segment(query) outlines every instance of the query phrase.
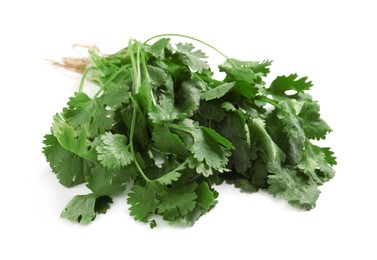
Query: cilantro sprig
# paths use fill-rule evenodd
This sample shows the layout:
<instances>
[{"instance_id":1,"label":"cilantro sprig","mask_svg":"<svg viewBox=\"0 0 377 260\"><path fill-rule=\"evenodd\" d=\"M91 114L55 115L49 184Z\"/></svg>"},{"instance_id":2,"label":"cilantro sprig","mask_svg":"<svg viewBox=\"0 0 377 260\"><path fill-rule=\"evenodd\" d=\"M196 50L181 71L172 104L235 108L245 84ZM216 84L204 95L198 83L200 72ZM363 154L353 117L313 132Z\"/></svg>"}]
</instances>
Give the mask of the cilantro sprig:
<instances>
[{"instance_id":1,"label":"cilantro sprig","mask_svg":"<svg viewBox=\"0 0 377 260\"><path fill-rule=\"evenodd\" d=\"M131 39L127 47L111 55L100 55L92 49L78 92L70 98L66 108L54 116L50 134L45 135L43 151L53 171L62 185L69 187L85 183L91 193L74 197L63 210L61 217L83 224L91 222L98 213L106 213L112 202L112 196L122 194L129 188L127 199L131 215L135 220L150 223L151 227L156 226L155 215L159 215L170 223L184 222L191 225L215 206L218 194L214 187L224 182L230 183L244 192L255 192L261 189L286 200L293 206L307 210L314 208L320 192L318 187L333 178L336 159L330 148L318 146L316 141L325 138L332 128L320 117L318 104L308 93L313 84L305 77L300 78L295 74L277 77L269 86L263 81L270 71L271 61L245 61L229 58L211 45L189 36L171 34L152 37L144 43ZM170 42L169 36L181 36L197 41L213 49L225 57L225 62L218 67L225 75L223 80L214 79L212 70L205 61L206 55L189 43L179 43L173 46ZM92 97L83 92L86 78L98 86L98 92ZM161 38L152 44L148 43L157 38Z\"/></svg>"}]
</instances>

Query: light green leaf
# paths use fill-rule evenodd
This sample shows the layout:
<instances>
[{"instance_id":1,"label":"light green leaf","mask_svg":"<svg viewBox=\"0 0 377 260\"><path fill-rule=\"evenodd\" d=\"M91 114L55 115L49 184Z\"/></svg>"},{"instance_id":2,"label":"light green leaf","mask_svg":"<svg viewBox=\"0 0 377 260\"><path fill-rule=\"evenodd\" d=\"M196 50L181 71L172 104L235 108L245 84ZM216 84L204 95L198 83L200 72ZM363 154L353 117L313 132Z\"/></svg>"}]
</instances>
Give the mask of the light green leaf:
<instances>
[{"instance_id":1,"label":"light green leaf","mask_svg":"<svg viewBox=\"0 0 377 260\"><path fill-rule=\"evenodd\" d=\"M205 92L201 95L201 98L207 101L210 100L217 99L223 96L227 93L234 87L235 83L236 82L233 82L229 83L225 83L218 86Z\"/></svg>"},{"instance_id":2,"label":"light green leaf","mask_svg":"<svg viewBox=\"0 0 377 260\"><path fill-rule=\"evenodd\" d=\"M112 134L111 132L107 132L100 136L101 142L96 148L98 155L98 159L103 166L110 169L118 169L131 163L134 158L133 154L130 150L129 145L127 145L127 138L125 135L117 134Z\"/></svg>"},{"instance_id":3,"label":"light green leaf","mask_svg":"<svg viewBox=\"0 0 377 260\"><path fill-rule=\"evenodd\" d=\"M191 43L187 43L181 44L183 43L179 43L175 46L177 46L177 50L178 56L182 63L188 66L194 71L202 71L203 69L207 69L209 68L208 64L204 61L201 59L206 58L206 57L205 53L200 50L192 51L194 47Z\"/></svg>"}]
</instances>

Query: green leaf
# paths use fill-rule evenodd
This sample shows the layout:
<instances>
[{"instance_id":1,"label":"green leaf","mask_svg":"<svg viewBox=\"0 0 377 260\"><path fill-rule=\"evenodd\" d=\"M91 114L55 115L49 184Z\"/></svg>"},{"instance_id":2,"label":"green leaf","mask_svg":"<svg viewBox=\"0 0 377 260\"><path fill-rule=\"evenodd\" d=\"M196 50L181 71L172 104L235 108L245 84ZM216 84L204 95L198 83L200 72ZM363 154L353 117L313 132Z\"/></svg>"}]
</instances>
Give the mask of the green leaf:
<instances>
[{"instance_id":1,"label":"green leaf","mask_svg":"<svg viewBox=\"0 0 377 260\"><path fill-rule=\"evenodd\" d=\"M81 92L76 92L74 97L71 97L68 103L68 109L64 109L62 115L66 122L75 127L83 125L88 125L89 135L93 137L110 129L114 122L113 118L112 111L106 109L106 104L102 103L100 98L96 98L90 99L85 93ZM110 100L104 97L101 99Z\"/></svg>"},{"instance_id":2,"label":"green leaf","mask_svg":"<svg viewBox=\"0 0 377 260\"><path fill-rule=\"evenodd\" d=\"M300 118L297 115L296 110L292 101L282 101L278 104L284 109L277 112L277 116L283 125L283 131L286 135L287 149L286 148L287 161L291 163L291 164L295 164L299 162L302 156L306 139L307 138L303 129Z\"/></svg>"},{"instance_id":3,"label":"green leaf","mask_svg":"<svg viewBox=\"0 0 377 260\"><path fill-rule=\"evenodd\" d=\"M91 169L91 175L87 177L87 183L88 181L87 187L97 196L111 195L115 195L121 193L125 190L126 186L126 176L122 176L120 172L111 171L104 168L98 165Z\"/></svg>"},{"instance_id":4,"label":"green leaf","mask_svg":"<svg viewBox=\"0 0 377 260\"><path fill-rule=\"evenodd\" d=\"M177 48L178 57L181 61L184 64L190 67L191 70L196 71L201 71L204 69L208 69L209 67L207 63L201 59L206 58L206 57L205 53L200 50L193 51L194 47L191 43L185 43L183 44L181 43L176 44Z\"/></svg>"},{"instance_id":5,"label":"green leaf","mask_svg":"<svg viewBox=\"0 0 377 260\"><path fill-rule=\"evenodd\" d=\"M165 51L166 49L170 49L170 43L169 45L170 39L168 38L162 38L157 41L151 46L147 49L151 54L157 58L164 58L165 56Z\"/></svg>"},{"instance_id":6,"label":"green leaf","mask_svg":"<svg viewBox=\"0 0 377 260\"><path fill-rule=\"evenodd\" d=\"M314 102L310 100L307 100L303 105L300 112L297 117L299 117L304 131L308 139L324 139L326 136L326 134L332 131L330 127L328 125L320 116L319 109L320 109L318 103Z\"/></svg>"},{"instance_id":7,"label":"green leaf","mask_svg":"<svg viewBox=\"0 0 377 260\"><path fill-rule=\"evenodd\" d=\"M318 146L311 144L308 140L305 145L305 149L303 153L302 158L299 164L298 163L298 168L310 177L319 185L320 185L334 177L335 172L332 168L327 161L326 155L323 149Z\"/></svg>"},{"instance_id":8,"label":"green leaf","mask_svg":"<svg viewBox=\"0 0 377 260\"><path fill-rule=\"evenodd\" d=\"M127 137L123 135L119 134L112 134L111 132L107 132L100 136L101 142L96 148L98 155L98 159L103 166L110 169L119 169L124 166L129 165L133 161L134 157L133 153L131 153L129 145L127 145Z\"/></svg>"},{"instance_id":9,"label":"green leaf","mask_svg":"<svg viewBox=\"0 0 377 260\"><path fill-rule=\"evenodd\" d=\"M164 70L158 67L147 65L147 68L150 81L151 84L157 87L162 85L166 83L168 78L168 76Z\"/></svg>"},{"instance_id":10,"label":"green leaf","mask_svg":"<svg viewBox=\"0 0 377 260\"><path fill-rule=\"evenodd\" d=\"M87 140L88 136L88 131L86 127L82 127L76 130L71 126L64 121L57 113L54 117L54 122L52 128L52 132L59 142L63 148L79 156L89 160L95 160L95 154L89 150L90 141Z\"/></svg>"},{"instance_id":11,"label":"green leaf","mask_svg":"<svg viewBox=\"0 0 377 260\"><path fill-rule=\"evenodd\" d=\"M232 83L225 83L218 86L209 90L206 92L202 93L201 98L207 101L220 98L230 91L234 86L235 84L235 82L230 82Z\"/></svg>"},{"instance_id":12,"label":"green leaf","mask_svg":"<svg viewBox=\"0 0 377 260\"><path fill-rule=\"evenodd\" d=\"M163 176L153 180L153 181L158 183L162 185L168 185L173 184L171 183L178 180L178 179L181 175L181 173L177 171L173 171L163 175Z\"/></svg>"},{"instance_id":13,"label":"green leaf","mask_svg":"<svg viewBox=\"0 0 377 260\"><path fill-rule=\"evenodd\" d=\"M85 195L78 195L73 198L68 204L62 212L61 215L62 218L65 218L73 222L77 222L80 224L87 224L94 220L96 216L96 213L105 213L109 207L109 203L113 203L112 202L111 198L107 197L105 200L101 197L97 198L94 194L89 194Z\"/></svg>"},{"instance_id":14,"label":"green leaf","mask_svg":"<svg viewBox=\"0 0 377 260\"><path fill-rule=\"evenodd\" d=\"M187 80L182 82L181 87L182 88L178 89L177 94L175 98L175 103L177 104L177 108L181 113L186 115L188 117L192 116L197 109L199 108L201 93L201 91L195 83L195 82L190 80L190 81Z\"/></svg>"},{"instance_id":15,"label":"green leaf","mask_svg":"<svg viewBox=\"0 0 377 260\"><path fill-rule=\"evenodd\" d=\"M187 151L183 142L179 137L179 136L171 132L169 128L165 126L166 127L156 127L153 132L152 134L152 138L155 144L156 148L162 152L180 155L182 156L187 155Z\"/></svg>"},{"instance_id":16,"label":"green leaf","mask_svg":"<svg viewBox=\"0 0 377 260\"><path fill-rule=\"evenodd\" d=\"M130 215L134 217L134 219L140 221L147 222L150 215L155 212L158 206L158 201L156 197L157 192L156 190L157 186L149 182L146 187L143 187L138 185L134 185L131 190L131 191L128 195L127 203L132 206L128 209L130 209Z\"/></svg>"},{"instance_id":17,"label":"green leaf","mask_svg":"<svg viewBox=\"0 0 377 260\"><path fill-rule=\"evenodd\" d=\"M222 136L214 130L210 128L204 127L202 127L202 129L205 133L209 135L218 143L222 145L228 149L230 150L234 148L231 142Z\"/></svg>"},{"instance_id":18,"label":"green leaf","mask_svg":"<svg viewBox=\"0 0 377 260\"><path fill-rule=\"evenodd\" d=\"M183 122L189 127L188 132L193 136L194 142L189 149L192 153L194 157L199 162L203 162L211 168L223 172L228 162L228 158L232 153L225 147L219 144L219 142L213 137L213 133L209 134L202 128L195 126L191 121L187 120Z\"/></svg>"},{"instance_id":19,"label":"green leaf","mask_svg":"<svg viewBox=\"0 0 377 260\"><path fill-rule=\"evenodd\" d=\"M86 160L63 148L60 144L55 136L50 134L45 136L45 138L43 142L45 146L43 149L43 152L52 169L57 175L58 180L63 186L67 187L71 187L85 182L85 176L90 175L90 168L92 164L91 162Z\"/></svg>"},{"instance_id":20,"label":"green leaf","mask_svg":"<svg viewBox=\"0 0 377 260\"><path fill-rule=\"evenodd\" d=\"M227 59L224 63L219 66L219 68L221 72L225 72L227 75L226 81L228 82L233 81L243 81L247 83L253 83L256 78L256 76L253 70L253 68L259 64L258 62L248 61L242 61L234 59L230 58L232 59Z\"/></svg>"},{"instance_id":21,"label":"green leaf","mask_svg":"<svg viewBox=\"0 0 377 260\"><path fill-rule=\"evenodd\" d=\"M196 195L197 193L196 205L194 209L190 211L186 214L185 219L188 224L192 225L203 215L208 212L215 206L216 202L217 192L210 188L210 187L207 182L203 182L199 183L195 191Z\"/></svg>"},{"instance_id":22,"label":"green leaf","mask_svg":"<svg viewBox=\"0 0 377 260\"><path fill-rule=\"evenodd\" d=\"M250 128L250 133L252 137L262 144L267 158L267 162L281 162L285 161L285 155L283 151L275 144L268 133L265 128L265 124L262 119L258 118L254 118L249 124Z\"/></svg>"},{"instance_id":23,"label":"green leaf","mask_svg":"<svg viewBox=\"0 0 377 260\"><path fill-rule=\"evenodd\" d=\"M234 167L237 172L245 172L251 165L250 161L252 158L252 153L250 153L250 148L247 139L248 139L247 134L245 127L245 121L242 115L235 109L235 112L228 113L224 120L215 125L218 132L233 144L231 145L234 146L234 150L232 150L232 155L230 158L229 168Z\"/></svg>"},{"instance_id":24,"label":"green leaf","mask_svg":"<svg viewBox=\"0 0 377 260\"><path fill-rule=\"evenodd\" d=\"M149 112L151 109L153 105L152 100L153 99L152 94L152 86L149 82L145 81L143 81L139 89L139 92L133 96L138 103L140 107L144 108L145 110L145 111Z\"/></svg>"},{"instance_id":25,"label":"green leaf","mask_svg":"<svg viewBox=\"0 0 377 260\"><path fill-rule=\"evenodd\" d=\"M178 188L165 188L166 193L162 196L161 200L161 204L160 204L158 209L158 213L162 215L164 219L173 222L181 219L188 213L195 208L197 195L195 192L197 185L196 183L192 183L187 186L182 187Z\"/></svg>"},{"instance_id":26,"label":"green leaf","mask_svg":"<svg viewBox=\"0 0 377 260\"><path fill-rule=\"evenodd\" d=\"M300 99L301 96L300 93L304 93L305 91L310 89L312 87L312 83L311 81L307 81L308 77L303 77L298 79L297 80L298 76L297 74L292 74L288 76L279 76L273 81L268 89L268 93L273 95L276 97L292 99L293 98ZM294 93L290 93L287 91L290 91Z\"/></svg>"},{"instance_id":27,"label":"green leaf","mask_svg":"<svg viewBox=\"0 0 377 260\"><path fill-rule=\"evenodd\" d=\"M288 201L293 206L307 210L314 208L316 204L316 200L318 199L320 192L318 189L317 184L310 178L305 177L302 173L291 167L283 167L277 162L272 162L267 165L269 172L274 173L269 176L268 182L270 186L269 185L268 191L275 196L278 196Z\"/></svg>"}]
</instances>

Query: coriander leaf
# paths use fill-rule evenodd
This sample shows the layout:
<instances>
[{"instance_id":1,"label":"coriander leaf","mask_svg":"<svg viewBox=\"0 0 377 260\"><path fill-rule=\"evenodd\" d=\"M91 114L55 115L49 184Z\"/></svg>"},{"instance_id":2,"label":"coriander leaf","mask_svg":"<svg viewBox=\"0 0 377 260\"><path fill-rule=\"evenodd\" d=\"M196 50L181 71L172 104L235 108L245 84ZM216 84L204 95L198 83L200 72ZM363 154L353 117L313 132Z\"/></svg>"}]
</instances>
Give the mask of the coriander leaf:
<instances>
[{"instance_id":1,"label":"coriander leaf","mask_svg":"<svg viewBox=\"0 0 377 260\"><path fill-rule=\"evenodd\" d=\"M149 65L147 67L149 78L151 84L157 87L162 85L166 83L168 78L168 76L164 70L158 67L157 67Z\"/></svg>"},{"instance_id":2,"label":"coriander leaf","mask_svg":"<svg viewBox=\"0 0 377 260\"><path fill-rule=\"evenodd\" d=\"M184 114L188 117L192 116L195 111L199 108L201 93L201 91L197 86L194 81L190 80L190 81L186 80L188 81L183 81L181 85L181 88L178 89L177 94L175 97L175 102L180 112Z\"/></svg>"},{"instance_id":3,"label":"coriander leaf","mask_svg":"<svg viewBox=\"0 0 377 260\"><path fill-rule=\"evenodd\" d=\"M132 206L128 209L130 209L130 215L134 217L134 219L140 221L147 222L150 215L155 212L158 206L159 202L156 197L157 191L157 186L151 183L148 183L145 188L136 184L132 187L131 191L128 195L127 203Z\"/></svg>"},{"instance_id":4,"label":"coriander leaf","mask_svg":"<svg viewBox=\"0 0 377 260\"><path fill-rule=\"evenodd\" d=\"M151 54L157 58L164 58L165 56L165 51L166 49L170 49L170 43L169 45L170 39L168 38L162 38L157 41L149 48L146 49L151 53Z\"/></svg>"},{"instance_id":5,"label":"coriander leaf","mask_svg":"<svg viewBox=\"0 0 377 260\"><path fill-rule=\"evenodd\" d=\"M245 172L251 165L250 160L252 159L248 143L247 142L247 134L245 128L245 121L242 115L240 115L235 109L235 112L228 113L224 120L215 125L217 130L223 136L231 142L234 147L234 149L230 158L230 163L227 167L234 167L237 172Z\"/></svg>"},{"instance_id":6,"label":"coriander leaf","mask_svg":"<svg viewBox=\"0 0 377 260\"><path fill-rule=\"evenodd\" d=\"M107 130L111 129L114 122L112 118L112 114L111 110L106 110L105 104L100 103L101 99L95 98L91 99L85 94L81 92L76 92L74 97L71 97L68 103L68 109L64 109L62 115L66 122L75 127L82 125L88 125L89 131L90 136L93 137Z\"/></svg>"},{"instance_id":7,"label":"coriander leaf","mask_svg":"<svg viewBox=\"0 0 377 260\"><path fill-rule=\"evenodd\" d=\"M153 181L158 183L162 185L168 185L173 184L171 183L178 180L178 179L181 175L181 173L177 171L172 171L158 178L153 180Z\"/></svg>"},{"instance_id":8,"label":"coriander leaf","mask_svg":"<svg viewBox=\"0 0 377 260\"><path fill-rule=\"evenodd\" d=\"M326 147L327 148L321 148L322 152L324 153L325 157L327 163L332 166L332 165L336 165L337 163L335 155L334 157L334 152L331 151L330 148Z\"/></svg>"},{"instance_id":9,"label":"coriander leaf","mask_svg":"<svg viewBox=\"0 0 377 260\"><path fill-rule=\"evenodd\" d=\"M191 70L196 71L202 71L203 69L207 69L209 68L208 64L204 61L200 60L206 57L205 53L200 50L192 51L195 47L190 43L186 43L184 44L180 43L176 44L177 48L178 57L181 61L184 64L190 67Z\"/></svg>"},{"instance_id":10,"label":"coriander leaf","mask_svg":"<svg viewBox=\"0 0 377 260\"><path fill-rule=\"evenodd\" d=\"M127 138L125 135L117 134L112 134L111 132L107 132L100 136L101 142L96 148L98 155L98 159L103 166L112 169L119 169L122 167L130 164L134 158L134 155L131 153L129 145L127 145Z\"/></svg>"},{"instance_id":11,"label":"coriander leaf","mask_svg":"<svg viewBox=\"0 0 377 260\"><path fill-rule=\"evenodd\" d=\"M110 171L98 165L91 169L91 174L87 178L87 183L88 181L87 187L97 196L109 195L113 195L121 193L125 190L126 186L126 178L119 172Z\"/></svg>"},{"instance_id":12,"label":"coriander leaf","mask_svg":"<svg viewBox=\"0 0 377 260\"><path fill-rule=\"evenodd\" d=\"M272 62L273 61L267 60L262 62L261 62L252 67L252 69L255 74L259 80L258 84L259 83L261 83L263 77L267 76L270 72L269 66L271 66Z\"/></svg>"},{"instance_id":13,"label":"coriander leaf","mask_svg":"<svg viewBox=\"0 0 377 260\"><path fill-rule=\"evenodd\" d=\"M97 106L98 105L104 107L108 109L109 108L116 109L118 106L127 105L130 103L130 93L131 93L128 86L124 85L117 85L113 87L106 90L102 95L97 98L98 102ZM112 116L109 112L107 116Z\"/></svg>"},{"instance_id":14,"label":"coriander leaf","mask_svg":"<svg viewBox=\"0 0 377 260\"><path fill-rule=\"evenodd\" d=\"M201 162L197 159L193 157L189 157L188 162L188 164L191 169L195 169L197 173L201 174L205 177L209 177L210 176L214 173L211 167L204 162ZM219 171L223 171L225 170L224 168L220 168Z\"/></svg>"},{"instance_id":15,"label":"coriander leaf","mask_svg":"<svg viewBox=\"0 0 377 260\"><path fill-rule=\"evenodd\" d=\"M211 209L216 203L217 192L210 188L210 187L207 182L202 182L197 185L195 192L197 196L195 208L187 213L185 217L186 222L191 225L192 225L203 215L211 210Z\"/></svg>"},{"instance_id":16,"label":"coriander leaf","mask_svg":"<svg viewBox=\"0 0 377 260\"><path fill-rule=\"evenodd\" d=\"M291 163L291 164L295 164L299 162L302 156L305 144L306 136L299 117L298 118L296 110L292 101L282 101L278 104L284 109L278 111L277 114L278 119L280 120L283 126L283 131L287 137L285 141L287 144L286 149L285 149L287 157L287 161Z\"/></svg>"},{"instance_id":17,"label":"coriander leaf","mask_svg":"<svg viewBox=\"0 0 377 260\"><path fill-rule=\"evenodd\" d=\"M178 135L175 134L171 132L169 128L165 126L166 127L157 127L153 130L152 137L153 140L157 149L158 149L162 152L175 154L180 155L182 156L187 155L187 151L185 147L185 145Z\"/></svg>"},{"instance_id":18,"label":"coriander leaf","mask_svg":"<svg viewBox=\"0 0 377 260\"><path fill-rule=\"evenodd\" d=\"M178 119L182 119L186 117L186 114L179 112L175 106L175 102L174 83L170 77L164 87L159 90L161 93L159 96L159 100L157 105L153 106L148 114L149 118L151 119L153 123L160 124L168 122L172 122Z\"/></svg>"},{"instance_id":19,"label":"coriander leaf","mask_svg":"<svg viewBox=\"0 0 377 260\"><path fill-rule=\"evenodd\" d=\"M285 161L285 155L283 151L275 144L268 133L265 128L265 124L263 120L259 118L255 118L249 122L250 132L252 138L256 139L256 141L261 143L263 146L264 150L263 150L266 156L267 160L267 162L281 162Z\"/></svg>"},{"instance_id":20,"label":"coriander leaf","mask_svg":"<svg viewBox=\"0 0 377 260\"><path fill-rule=\"evenodd\" d=\"M93 151L89 151L88 146L90 145L90 141L87 140L88 136L88 131L86 127L82 127L76 130L71 126L64 121L60 116L57 113L54 117L54 122L52 128L52 133L57 139L61 145L63 147L67 150L79 156L89 160L95 160L95 155Z\"/></svg>"},{"instance_id":21,"label":"coriander leaf","mask_svg":"<svg viewBox=\"0 0 377 260\"><path fill-rule=\"evenodd\" d=\"M173 222L181 219L189 212L195 208L197 195L195 192L197 185L196 183L192 183L187 186L176 188L165 188L165 191L161 199L161 203L158 208L158 213L162 215L164 219Z\"/></svg>"},{"instance_id":22,"label":"coriander leaf","mask_svg":"<svg viewBox=\"0 0 377 260\"><path fill-rule=\"evenodd\" d=\"M228 162L228 158L232 153L227 149L218 143L216 139L213 136L213 132L211 135L201 128L193 127L189 130L194 139L194 142L190 149L194 157L199 162L205 162L211 168L222 171L225 167Z\"/></svg>"},{"instance_id":23,"label":"coriander leaf","mask_svg":"<svg viewBox=\"0 0 377 260\"><path fill-rule=\"evenodd\" d=\"M113 202L112 198L108 196L101 196L96 198L95 207L95 212L99 213L100 214L105 214L110 207L110 203L111 205Z\"/></svg>"},{"instance_id":24,"label":"coriander leaf","mask_svg":"<svg viewBox=\"0 0 377 260\"><path fill-rule=\"evenodd\" d=\"M211 136L217 142L225 147L230 150L234 148L231 142L218 133L214 130L210 128L204 127L200 128L207 134Z\"/></svg>"},{"instance_id":25,"label":"coriander leaf","mask_svg":"<svg viewBox=\"0 0 377 260\"><path fill-rule=\"evenodd\" d=\"M138 103L139 107L145 108L143 109L148 112L150 111L152 106L153 106L152 99L154 98L152 95L152 86L149 82L145 81L143 81L139 89L139 90L138 94L133 95L133 96Z\"/></svg>"},{"instance_id":26,"label":"coriander leaf","mask_svg":"<svg viewBox=\"0 0 377 260\"><path fill-rule=\"evenodd\" d=\"M314 180L318 184L320 185L334 177L335 172L332 168L328 163L326 159L326 155L324 151L319 147L310 143L308 140L305 145L305 149L303 153L302 158L299 164L298 163L298 168Z\"/></svg>"},{"instance_id":27,"label":"coriander leaf","mask_svg":"<svg viewBox=\"0 0 377 260\"><path fill-rule=\"evenodd\" d=\"M198 115L198 119L200 123L208 127L209 121L221 122L225 117L226 115L225 109L221 106L221 101L217 100L213 100L209 101L202 101L200 104L199 110L197 111Z\"/></svg>"},{"instance_id":28,"label":"coriander leaf","mask_svg":"<svg viewBox=\"0 0 377 260\"><path fill-rule=\"evenodd\" d=\"M259 64L258 62L248 61L242 61L234 59L227 59L224 63L219 66L219 68L221 72L225 72L227 76L225 81L227 82L238 81L243 81L247 83L253 83L256 78L256 76L253 70L253 68Z\"/></svg>"},{"instance_id":29,"label":"coriander leaf","mask_svg":"<svg viewBox=\"0 0 377 260\"><path fill-rule=\"evenodd\" d=\"M183 113L178 112L171 101L166 98L164 98L160 100L160 104L155 106L151 108L150 112L148 114L150 119L156 124L161 124L169 122L174 122L172 121L182 119L186 117L186 114L181 114Z\"/></svg>"},{"instance_id":30,"label":"coriander leaf","mask_svg":"<svg viewBox=\"0 0 377 260\"><path fill-rule=\"evenodd\" d=\"M316 200L318 199L320 192L317 187L317 185L312 179L305 176L304 177L302 173L291 167L282 167L280 163L276 162L272 162L267 165L268 170L273 174L268 176L268 181L269 185L268 191L275 196L281 197L288 201L293 206L307 210L314 208L316 204Z\"/></svg>"},{"instance_id":31,"label":"coriander leaf","mask_svg":"<svg viewBox=\"0 0 377 260\"><path fill-rule=\"evenodd\" d=\"M58 180L63 186L67 187L71 187L85 182L85 176L89 175L92 164L91 162L86 160L63 148L60 144L55 136L50 134L45 136L45 138L43 142L45 146L43 149L43 152L52 169L57 175Z\"/></svg>"},{"instance_id":32,"label":"coriander leaf","mask_svg":"<svg viewBox=\"0 0 377 260\"><path fill-rule=\"evenodd\" d=\"M202 93L201 98L207 101L220 98L230 91L234 86L235 84L235 82L230 82L232 83L225 83L215 87L211 89L206 92Z\"/></svg>"},{"instance_id":33,"label":"coriander leaf","mask_svg":"<svg viewBox=\"0 0 377 260\"><path fill-rule=\"evenodd\" d=\"M302 107L300 112L297 117L299 117L304 131L308 139L324 139L327 133L332 131L331 129L326 122L322 119L321 118L319 112L319 104L310 100L306 100Z\"/></svg>"},{"instance_id":34,"label":"coriander leaf","mask_svg":"<svg viewBox=\"0 0 377 260\"><path fill-rule=\"evenodd\" d=\"M81 224L87 224L94 220L96 216L96 213L105 213L109 207L109 203L112 203L112 199L108 197L104 200L102 196L97 198L94 194L87 194L85 195L78 195L73 198L68 204L62 212L61 215L62 218L65 218L71 221L80 223ZM98 199L98 204L97 202Z\"/></svg>"},{"instance_id":35,"label":"coriander leaf","mask_svg":"<svg viewBox=\"0 0 377 260\"><path fill-rule=\"evenodd\" d=\"M296 74L292 74L288 76L279 76L273 81L268 89L268 93L280 98L289 98L289 99L293 98L300 99L301 95L299 95L305 92L305 91L310 89L312 87L312 83L311 81L307 81L308 77L303 77L299 79L297 79L298 75ZM287 91L290 91L294 93L290 93Z\"/></svg>"}]
</instances>

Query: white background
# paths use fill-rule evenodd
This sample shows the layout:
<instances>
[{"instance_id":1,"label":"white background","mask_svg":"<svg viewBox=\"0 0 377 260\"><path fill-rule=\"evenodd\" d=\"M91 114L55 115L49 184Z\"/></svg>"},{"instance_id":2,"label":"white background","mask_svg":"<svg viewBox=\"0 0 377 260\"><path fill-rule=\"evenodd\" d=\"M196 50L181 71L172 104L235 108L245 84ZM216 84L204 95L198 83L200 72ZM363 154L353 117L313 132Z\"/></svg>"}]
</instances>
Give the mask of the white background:
<instances>
[{"instance_id":1,"label":"white background","mask_svg":"<svg viewBox=\"0 0 377 260\"><path fill-rule=\"evenodd\" d=\"M0 259L166 259L377 259L376 247L376 198L377 183L376 156L376 79L377 71L376 8L371 1L362 0L352 1L195 1L45 1L0 1L0 231ZM261 192L254 194L243 194L229 186L219 187L220 195L218 204L211 212L203 217L191 228L173 227L162 223L153 231L146 225L136 222L129 216L124 197L118 197L107 215L98 215L97 220L86 227L71 223L59 217L60 211L73 196L87 192L85 187L67 189L59 185L41 153L43 135L48 132L54 113L59 112L78 86L79 77L53 68L42 59L58 59L62 56L73 56L78 53L70 47L75 43L97 44L104 53L112 53L125 46L131 37L142 41L158 33L181 33L191 35L213 44L229 56L245 60L273 59L271 77L281 74L297 73L313 80L314 87L311 93L320 103L323 116L334 129L324 144L332 147L338 157L337 176L321 188L322 193L314 210L306 212L293 209L284 202ZM197 44L210 55L211 63L215 65L223 61L221 56Z\"/></svg>"}]
</instances>

